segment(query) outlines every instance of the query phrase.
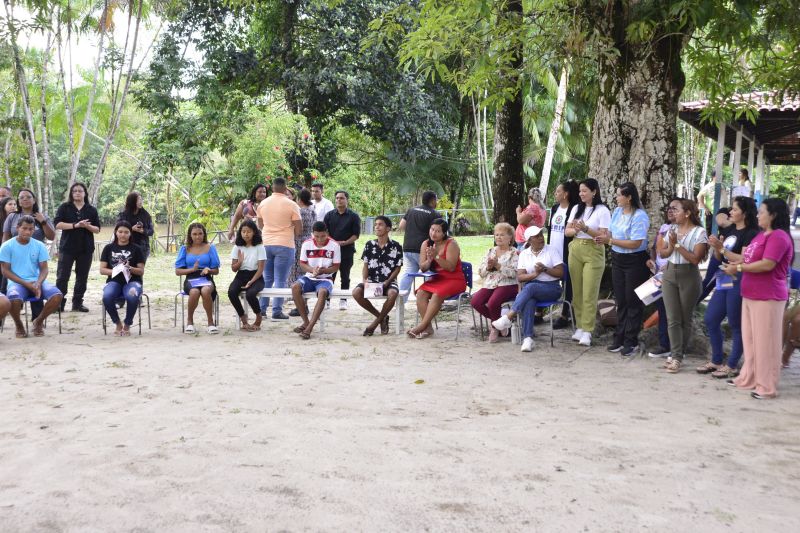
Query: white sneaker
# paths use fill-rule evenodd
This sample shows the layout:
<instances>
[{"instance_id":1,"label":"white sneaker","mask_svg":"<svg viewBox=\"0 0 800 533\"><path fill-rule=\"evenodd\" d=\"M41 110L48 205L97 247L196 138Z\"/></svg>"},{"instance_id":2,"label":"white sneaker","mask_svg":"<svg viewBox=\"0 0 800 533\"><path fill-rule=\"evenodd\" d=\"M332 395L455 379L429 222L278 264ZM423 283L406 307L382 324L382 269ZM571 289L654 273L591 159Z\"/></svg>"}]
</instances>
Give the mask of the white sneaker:
<instances>
[{"instance_id":1,"label":"white sneaker","mask_svg":"<svg viewBox=\"0 0 800 533\"><path fill-rule=\"evenodd\" d=\"M576 342L580 341L584 333L583 329L578 328L572 336L571 339Z\"/></svg>"},{"instance_id":2,"label":"white sneaker","mask_svg":"<svg viewBox=\"0 0 800 533\"><path fill-rule=\"evenodd\" d=\"M522 343L521 350L523 352L530 352L533 350L534 346L534 339L530 337L526 337L523 341Z\"/></svg>"},{"instance_id":3,"label":"white sneaker","mask_svg":"<svg viewBox=\"0 0 800 533\"><path fill-rule=\"evenodd\" d=\"M579 343L580 345L585 346L591 346L591 333L587 332L583 332L580 338Z\"/></svg>"},{"instance_id":4,"label":"white sneaker","mask_svg":"<svg viewBox=\"0 0 800 533\"><path fill-rule=\"evenodd\" d=\"M497 330L501 331L505 330L509 328L513 325L511 320L505 315L498 319L492 322L492 326Z\"/></svg>"},{"instance_id":5,"label":"white sneaker","mask_svg":"<svg viewBox=\"0 0 800 533\"><path fill-rule=\"evenodd\" d=\"M339 305L339 309L340 311L344 311L348 309L348 303L347 299L340 299Z\"/></svg>"}]
</instances>

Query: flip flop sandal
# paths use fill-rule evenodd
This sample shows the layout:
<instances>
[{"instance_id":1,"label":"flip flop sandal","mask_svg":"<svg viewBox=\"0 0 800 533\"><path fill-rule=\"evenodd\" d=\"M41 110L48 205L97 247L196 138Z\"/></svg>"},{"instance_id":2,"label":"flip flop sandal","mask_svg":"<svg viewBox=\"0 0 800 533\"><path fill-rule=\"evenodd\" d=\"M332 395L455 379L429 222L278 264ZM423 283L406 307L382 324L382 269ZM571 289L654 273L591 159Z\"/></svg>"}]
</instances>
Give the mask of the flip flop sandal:
<instances>
[{"instance_id":1,"label":"flip flop sandal","mask_svg":"<svg viewBox=\"0 0 800 533\"><path fill-rule=\"evenodd\" d=\"M43 337L45 334L44 329L41 325L37 327L35 326L34 325L33 332L34 336L37 337Z\"/></svg>"},{"instance_id":2,"label":"flip flop sandal","mask_svg":"<svg viewBox=\"0 0 800 533\"><path fill-rule=\"evenodd\" d=\"M196 332L196 330L194 326L190 324L186 326L185 331L186 334L195 334Z\"/></svg>"},{"instance_id":3,"label":"flip flop sandal","mask_svg":"<svg viewBox=\"0 0 800 533\"><path fill-rule=\"evenodd\" d=\"M362 335L366 337L371 336L373 336L374 330L375 329L366 328L363 332L363 334Z\"/></svg>"},{"instance_id":4,"label":"flip flop sandal","mask_svg":"<svg viewBox=\"0 0 800 533\"><path fill-rule=\"evenodd\" d=\"M381 335L387 335L389 332L389 317L386 317L381 323L380 325Z\"/></svg>"},{"instance_id":5,"label":"flip flop sandal","mask_svg":"<svg viewBox=\"0 0 800 533\"><path fill-rule=\"evenodd\" d=\"M299 336L304 340L309 340L311 336L311 334L305 331L301 331L300 333L299 331Z\"/></svg>"},{"instance_id":6,"label":"flip flop sandal","mask_svg":"<svg viewBox=\"0 0 800 533\"><path fill-rule=\"evenodd\" d=\"M120 336L125 337L130 337L131 335L130 330L123 329L120 335Z\"/></svg>"},{"instance_id":7,"label":"flip flop sandal","mask_svg":"<svg viewBox=\"0 0 800 533\"><path fill-rule=\"evenodd\" d=\"M298 326L294 328L293 327L293 332L297 333L301 333L305 331L305 327L303 326Z\"/></svg>"},{"instance_id":8,"label":"flip flop sandal","mask_svg":"<svg viewBox=\"0 0 800 533\"><path fill-rule=\"evenodd\" d=\"M219 333L219 329L215 326L212 325L207 327L207 333L211 335L214 335Z\"/></svg>"},{"instance_id":9,"label":"flip flop sandal","mask_svg":"<svg viewBox=\"0 0 800 533\"><path fill-rule=\"evenodd\" d=\"M28 338L28 333L24 331L16 331L15 334L16 338Z\"/></svg>"}]
</instances>

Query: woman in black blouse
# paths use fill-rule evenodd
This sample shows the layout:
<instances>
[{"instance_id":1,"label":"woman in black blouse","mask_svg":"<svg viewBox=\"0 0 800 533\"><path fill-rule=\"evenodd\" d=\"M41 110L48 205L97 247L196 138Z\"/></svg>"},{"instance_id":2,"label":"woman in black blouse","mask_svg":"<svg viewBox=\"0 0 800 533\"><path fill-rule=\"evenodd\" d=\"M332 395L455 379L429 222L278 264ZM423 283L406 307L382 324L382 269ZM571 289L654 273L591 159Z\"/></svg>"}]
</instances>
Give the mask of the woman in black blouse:
<instances>
[{"instance_id":1,"label":"woman in black blouse","mask_svg":"<svg viewBox=\"0 0 800 533\"><path fill-rule=\"evenodd\" d=\"M57 229L62 230L59 246L59 255L56 285L64 296L61 306L64 308L68 292L68 285L73 265L75 266L76 279L73 290L72 311L86 312L90 311L83 304L83 299L86 289L88 277L94 253L94 235L100 231L100 223L97 209L88 203L88 190L84 184L75 182L70 188L68 200L59 206L54 221Z\"/></svg>"},{"instance_id":2,"label":"woman in black blouse","mask_svg":"<svg viewBox=\"0 0 800 533\"><path fill-rule=\"evenodd\" d=\"M145 262L149 256L150 248L149 238L154 234L153 222L150 214L143 207L143 200L141 194L137 192L131 192L126 198L125 207L123 211L118 214L117 223L124 221L131 225L132 232L130 239L131 243L141 248Z\"/></svg>"}]
</instances>

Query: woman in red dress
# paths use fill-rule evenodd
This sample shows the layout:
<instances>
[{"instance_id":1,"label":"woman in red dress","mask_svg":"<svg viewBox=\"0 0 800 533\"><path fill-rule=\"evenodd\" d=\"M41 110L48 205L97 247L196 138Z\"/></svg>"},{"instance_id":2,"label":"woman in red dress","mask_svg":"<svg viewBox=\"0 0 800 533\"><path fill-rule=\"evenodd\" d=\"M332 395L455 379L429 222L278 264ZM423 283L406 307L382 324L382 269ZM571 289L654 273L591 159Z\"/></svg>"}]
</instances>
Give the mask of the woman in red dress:
<instances>
[{"instance_id":1,"label":"woman in red dress","mask_svg":"<svg viewBox=\"0 0 800 533\"><path fill-rule=\"evenodd\" d=\"M433 320L446 299L466 290L466 283L461 264L459 247L456 241L448 236L448 223L440 218L433 221L429 230L429 239L421 244L419 270L423 272L431 270L437 273L416 290L417 307L421 320L419 324L406 332L410 338L422 339L431 336L434 331L432 325Z\"/></svg>"}]
</instances>

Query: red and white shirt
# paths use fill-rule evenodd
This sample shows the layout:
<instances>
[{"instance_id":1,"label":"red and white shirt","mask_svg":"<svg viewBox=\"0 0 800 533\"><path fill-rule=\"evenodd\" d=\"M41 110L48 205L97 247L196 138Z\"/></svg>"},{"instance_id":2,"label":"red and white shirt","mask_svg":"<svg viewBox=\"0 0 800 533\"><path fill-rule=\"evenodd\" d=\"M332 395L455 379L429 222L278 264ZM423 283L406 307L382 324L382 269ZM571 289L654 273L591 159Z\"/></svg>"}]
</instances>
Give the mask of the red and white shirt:
<instances>
[{"instance_id":1,"label":"red and white shirt","mask_svg":"<svg viewBox=\"0 0 800 533\"><path fill-rule=\"evenodd\" d=\"M339 245L335 240L328 238L322 247L317 246L313 237L303 242L301 249L299 261L313 268L328 268L335 264L340 264L341 260L341 250ZM332 274L326 273L318 275L316 279L324 279L331 278ZM306 277L313 277L310 272L305 274Z\"/></svg>"}]
</instances>

